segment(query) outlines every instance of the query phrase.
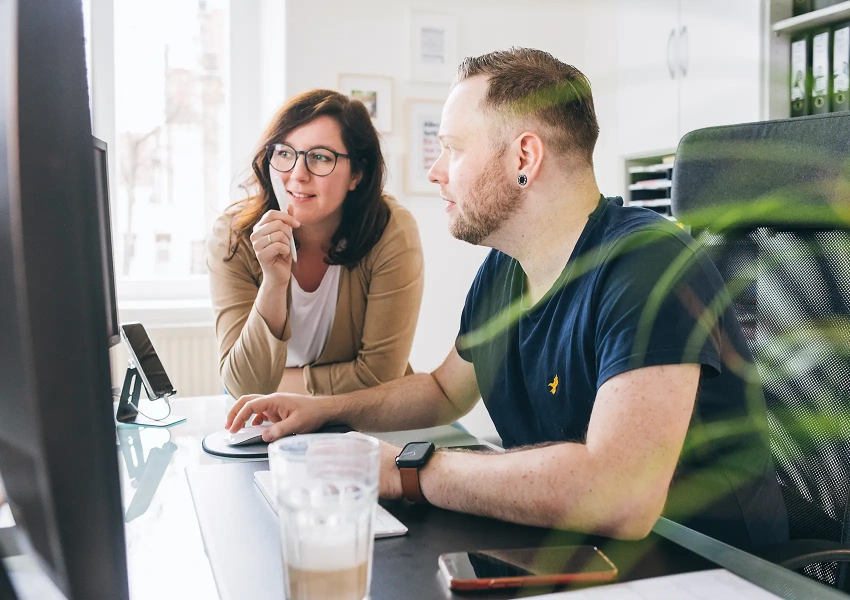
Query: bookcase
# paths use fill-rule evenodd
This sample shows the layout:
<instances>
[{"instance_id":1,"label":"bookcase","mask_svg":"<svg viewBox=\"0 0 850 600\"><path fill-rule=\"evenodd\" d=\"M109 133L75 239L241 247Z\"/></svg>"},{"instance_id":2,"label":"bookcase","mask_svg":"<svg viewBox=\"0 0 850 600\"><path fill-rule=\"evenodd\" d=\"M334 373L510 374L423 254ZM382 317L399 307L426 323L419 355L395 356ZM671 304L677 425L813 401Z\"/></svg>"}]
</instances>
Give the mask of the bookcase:
<instances>
[{"instance_id":1,"label":"bookcase","mask_svg":"<svg viewBox=\"0 0 850 600\"><path fill-rule=\"evenodd\" d=\"M625 204L644 207L659 213L668 218L672 218L671 213L671 197L672 177L675 154L667 154L625 159L627 182Z\"/></svg>"},{"instance_id":2,"label":"bookcase","mask_svg":"<svg viewBox=\"0 0 850 600\"><path fill-rule=\"evenodd\" d=\"M779 119L791 116L789 97L789 86L791 63L791 39L804 31L813 31L822 27L850 21L850 0L836 3L793 17L793 0L769 0L767 7L767 34L765 38L766 46L764 53L766 59L765 80L764 111L766 119ZM820 1L815 6L829 3Z\"/></svg>"}]
</instances>

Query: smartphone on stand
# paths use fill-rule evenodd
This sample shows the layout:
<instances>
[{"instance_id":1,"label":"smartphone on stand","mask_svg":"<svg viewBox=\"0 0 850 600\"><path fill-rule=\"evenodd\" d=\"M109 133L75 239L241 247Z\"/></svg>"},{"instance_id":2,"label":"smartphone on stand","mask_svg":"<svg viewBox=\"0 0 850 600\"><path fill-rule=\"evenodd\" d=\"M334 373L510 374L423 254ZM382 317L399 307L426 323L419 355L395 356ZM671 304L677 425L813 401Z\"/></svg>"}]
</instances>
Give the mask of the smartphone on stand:
<instances>
[{"instance_id":1,"label":"smartphone on stand","mask_svg":"<svg viewBox=\"0 0 850 600\"><path fill-rule=\"evenodd\" d=\"M143 325L138 322L129 322L120 324L121 334L125 341L132 360L135 365L148 396L152 400L169 397L175 394L176 392Z\"/></svg>"},{"instance_id":2,"label":"smartphone on stand","mask_svg":"<svg viewBox=\"0 0 850 600\"><path fill-rule=\"evenodd\" d=\"M617 567L603 553L593 546L563 546L553 547L444 553L438 558L439 570L452 590L463 591L483 590L497 588L516 588L529 586L556 586L574 583L601 583L616 580L618 573Z\"/></svg>"},{"instance_id":3,"label":"smartphone on stand","mask_svg":"<svg viewBox=\"0 0 850 600\"><path fill-rule=\"evenodd\" d=\"M171 414L171 405L168 399L177 393L143 325L137 322L127 322L120 325L120 334L126 344L131 364L128 368L115 410L115 418L118 425L127 425L161 427L168 427L186 420L186 417ZM145 392L150 400L164 399L168 411L165 416L157 417L145 414L140 407L140 397L141 387L145 387Z\"/></svg>"}]
</instances>

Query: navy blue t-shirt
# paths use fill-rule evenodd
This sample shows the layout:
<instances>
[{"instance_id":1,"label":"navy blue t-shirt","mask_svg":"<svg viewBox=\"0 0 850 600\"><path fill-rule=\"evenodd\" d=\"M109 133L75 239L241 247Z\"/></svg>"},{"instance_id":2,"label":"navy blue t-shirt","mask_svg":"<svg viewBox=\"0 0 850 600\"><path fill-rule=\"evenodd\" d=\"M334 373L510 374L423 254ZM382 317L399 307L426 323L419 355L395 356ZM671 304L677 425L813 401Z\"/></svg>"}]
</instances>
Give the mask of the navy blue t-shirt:
<instances>
[{"instance_id":1,"label":"navy blue t-shirt","mask_svg":"<svg viewBox=\"0 0 850 600\"><path fill-rule=\"evenodd\" d=\"M695 409L663 514L743 550L788 540L787 516L769 449L765 403L761 387L752 367L752 360L720 273L708 257L683 230L650 210L623 206L620 198L602 198L588 221L565 268L549 294L531 308L522 305L526 277L519 262L496 250L490 252L473 282L463 310L457 348L461 357L473 363L481 395L506 448L560 440L583 443L598 389L611 377L639 367L685 363L702 364L702 374Z\"/></svg>"}]
</instances>

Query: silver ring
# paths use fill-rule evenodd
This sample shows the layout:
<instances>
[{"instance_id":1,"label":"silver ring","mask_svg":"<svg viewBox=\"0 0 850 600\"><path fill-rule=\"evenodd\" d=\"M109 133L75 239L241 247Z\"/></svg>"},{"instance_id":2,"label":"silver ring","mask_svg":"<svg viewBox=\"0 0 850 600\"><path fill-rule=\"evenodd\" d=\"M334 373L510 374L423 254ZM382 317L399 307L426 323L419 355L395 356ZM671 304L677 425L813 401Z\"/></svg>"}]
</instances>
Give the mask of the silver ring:
<instances>
[{"instance_id":1,"label":"silver ring","mask_svg":"<svg viewBox=\"0 0 850 600\"><path fill-rule=\"evenodd\" d=\"M267 234L267 238L269 243L269 246L272 242L271 235L269 234Z\"/></svg>"}]
</instances>

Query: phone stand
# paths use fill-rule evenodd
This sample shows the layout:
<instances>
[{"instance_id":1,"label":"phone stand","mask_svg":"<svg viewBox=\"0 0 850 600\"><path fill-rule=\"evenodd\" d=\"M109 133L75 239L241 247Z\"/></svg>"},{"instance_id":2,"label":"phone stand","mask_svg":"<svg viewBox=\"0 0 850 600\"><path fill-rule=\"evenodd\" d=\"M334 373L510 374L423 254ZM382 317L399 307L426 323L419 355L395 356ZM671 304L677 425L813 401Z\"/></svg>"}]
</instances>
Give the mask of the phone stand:
<instances>
[{"instance_id":1,"label":"phone stand","mask_svg":"<svg viewBox=\"0 0 850 600\"><path fill-rule=\"evenodd\" d=\"M175 415L169 415L160 420L156 420L142 415L138 409L142 384L141 378L134 364L129 364L117 406L115 419L121 424L157 427L167 427L184 421L186 417Z\"/></svg>"}]
</instances>

